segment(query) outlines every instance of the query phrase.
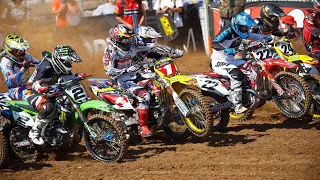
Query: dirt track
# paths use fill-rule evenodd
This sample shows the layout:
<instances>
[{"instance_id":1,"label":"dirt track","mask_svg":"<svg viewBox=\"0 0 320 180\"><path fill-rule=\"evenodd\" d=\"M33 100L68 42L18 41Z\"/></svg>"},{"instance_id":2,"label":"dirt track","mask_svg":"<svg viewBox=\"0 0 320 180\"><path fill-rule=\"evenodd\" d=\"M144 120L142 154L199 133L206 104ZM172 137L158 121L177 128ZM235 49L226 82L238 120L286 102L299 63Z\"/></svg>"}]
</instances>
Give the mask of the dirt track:
<instances>
[{"instance_id":1,"label":"dirt track","mask_svg":"<svg viewBox=\"0 0 320 180\"><path fill-rule=\"evenodd\" d=\"M320 179L320 130L320 123L303 120L288 120L281 116L274 104L267 104L256 112L254 119L246 122L231 122L229 130L226 134L215 134L206 139L192 138L182 142L172 142L160 135L156 136L146 144L139 144L130 147L124 163L102 164L92 159L83 145L79 145L67 161L46 161L35 163L16 164L9 168L0 171L0 179L108 179ZM191 53L178 60L180 69L184 73L195 73L209 70L209 60L202 52ZM80 70L98 77L105 77L102 67L101 59L87 59L79 47L75 47L85 61L75 67L75 72ZM30 51L39 59L41 50L48 50L52 49L48 43L42 43L49 40L30 33L27 38L34 48Z\"/></svg>"}]
</instances>

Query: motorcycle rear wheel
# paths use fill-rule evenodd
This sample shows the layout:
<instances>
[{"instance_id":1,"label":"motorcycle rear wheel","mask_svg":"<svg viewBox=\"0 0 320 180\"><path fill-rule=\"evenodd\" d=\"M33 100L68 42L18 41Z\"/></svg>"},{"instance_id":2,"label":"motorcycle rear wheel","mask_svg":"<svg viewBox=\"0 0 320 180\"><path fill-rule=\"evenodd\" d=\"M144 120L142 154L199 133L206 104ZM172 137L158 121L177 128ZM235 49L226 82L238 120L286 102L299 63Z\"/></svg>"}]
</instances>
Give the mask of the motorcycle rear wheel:
<instances>
[{"instance_id":1,"label":"motorcycle rear wheel","mask_svg":"<svg viewBox=\"0 0 320 180\"><path fill-rule=\"evenodd\" d=\"M127 150L127 141L126 136L123 129L118 122L111 118L107 116L100 114L96 114L91 116L88 120L87 124L94 132L97 135L95 140L91 137L89 132L85 128L84 133L84 139L87 150L88 150L93 158L99 161L104 163L111 162L119 162L123 159L124 155ZM111 152L113 148L114 152Z\"/></svg>"},{"instance_id":2,"label":"motorcycle rear wheel","mask_svg":"<svg viewBox=\"0 0 320 180\"><path fill-rule=\"evenodd\" d=\"M312 101L312 95L308 84L303 78L296 74L288 72L280 72L276 74L275 79L278 84L286 91L286 88L284 87L284 83L280 83L286 78L287 80L288 78L293 80L297 83L296 87L298 87L304 97L305 97L302 103L299 103L299 106L302 106L300 111L294 112L292 108L292 107L292 103L296 101L296 99L292 99L287 97L286 99L289 106L291 103L291 106L286 107L280 100L284 100L278 95L274 95L273 98L276 104L281 111L284 115L290 118L299 118L305 115L309 112L311 107ZM288 101L289 99L291 102L290 104ZM286 95L289 92L285 92Z\"/></svg>"},{"instance_id":3,"label":"motorcycle rear wheel","mask_svg":"<svg viewBox=\"0 0 320 180\"><path fill-rule=\"evenodd\" d=\"M29 132L29 130L19 126L16 126L11 129L10 128L9 141L9 147L10 155L11 155L16 159L23 162L29 161L27 162L35 162L39 160L41 156L41 154L38 149L35 149L34 146L18 147L15 146L15 143L20 142L25 140L29 140L28 134Z\"/></svg>"},{"instance_id":4,"label":"motorcycle rear wheel","mask_svg":"<svg viewBox=\"0 0 320 180\"><path fill-rule=\"evenodd\" d=\"M4 132L0 132L0 169L6 164L9 156L8 153L8 146L7 139L6 139L4 134L2 133Z\"/></svg>"},{"instance_id":5,"label":"motorcycle rear wheel","mask_svg":"<svg viewBox=\"0 0 320 180\"><path fill-rule=\"evenodd\" d=\"M213 118L213 114L211 113L210 104L207 97L203 96L200 91L192 89L183 89L179 95L181 99L186 105L189 109L196 109L199 114L197 116L195 113L191 113L190 117L184 119L189 129L192 134L198 137L204 137L209 135L212 130Z\"/></svg>"}]
</instances>

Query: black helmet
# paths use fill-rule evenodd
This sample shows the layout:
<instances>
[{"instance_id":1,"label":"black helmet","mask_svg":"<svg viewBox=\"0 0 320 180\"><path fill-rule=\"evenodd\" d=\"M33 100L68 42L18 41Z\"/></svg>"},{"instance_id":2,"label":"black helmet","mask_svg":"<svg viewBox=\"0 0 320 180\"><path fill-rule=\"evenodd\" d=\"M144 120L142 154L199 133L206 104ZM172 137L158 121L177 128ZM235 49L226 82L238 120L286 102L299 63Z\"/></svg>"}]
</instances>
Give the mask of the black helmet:
<instances>
[{"instance_id":1,"label":"black helmet","mask_svg":"<svg viewBox=\"0 0 320 180\"><path fill-rule=\"evenodd\" d=\"M279 23L279 19L284 16L286 15L282 9L278 6L274 4L270 3L267 3L263 5L260 12L260 18L262 19L263 23L264 24L262 29L261 29L264 33L268 32L272 32L278 29Z\"/></svg>"}]
</instances>

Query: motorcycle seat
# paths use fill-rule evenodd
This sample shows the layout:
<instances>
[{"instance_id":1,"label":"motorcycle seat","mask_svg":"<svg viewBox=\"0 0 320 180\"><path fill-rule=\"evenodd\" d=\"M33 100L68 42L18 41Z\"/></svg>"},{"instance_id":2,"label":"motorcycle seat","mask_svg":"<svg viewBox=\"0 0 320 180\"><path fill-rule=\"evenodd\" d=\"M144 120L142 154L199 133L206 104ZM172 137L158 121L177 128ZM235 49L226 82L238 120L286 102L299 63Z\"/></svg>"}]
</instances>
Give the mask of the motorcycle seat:
<instances>
[{"instance_id":1,"label":"motorcycle seat","mask_svg":"<svg viewBox=\"0 0 320 180\"><path fill-rule=\"evenodd\" d=\"M23 104L17 104L18 106L28 110L37 112L37 110L32 107L34 106Z\"/></svg>"}]
</instances>

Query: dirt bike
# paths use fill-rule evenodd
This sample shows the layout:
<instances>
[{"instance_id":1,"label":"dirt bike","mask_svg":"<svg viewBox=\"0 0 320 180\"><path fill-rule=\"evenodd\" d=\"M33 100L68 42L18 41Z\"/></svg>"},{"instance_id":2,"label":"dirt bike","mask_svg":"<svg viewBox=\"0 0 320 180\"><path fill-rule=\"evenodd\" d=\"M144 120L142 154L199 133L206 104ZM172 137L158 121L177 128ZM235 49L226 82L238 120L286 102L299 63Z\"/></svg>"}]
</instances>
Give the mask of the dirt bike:
<instances>
[{"instance_id":1,"label":"dirt bike","mask_svg":"<svg viewBox=\"0 0 320 180\"><path fill-rule=\"evenodd\" d=\"M276 72L287 71L293 72L298 74L309 84L310 90L312 94L312 105L310 114L313 116L313 119L320 119L320 93L319 95L320 87L320 78L318 68L319 70L319 62L311 57L307 55L299 55L297 54L288 38L284 37L276 38L272 43L268 43L263 46L266 48L261 48L261 51L257 52L260 60L263 60L271 58L275 59L277 58L281 58L288 61L288 62L297 64L299 66L295 69L277 68Z\"/></svg>"},{"instance_id":2,"label":"dirt bike","mask_svg":"<svg viewBox=\"0 0 320 180\"><path fill-rule=\"evenodd\" d=\"M261 42L253 42L239 49L240 50L244 50L248 52L248 58L245 64L239 67L247 76L250 82L251 88L256 91L256 93L248 91L248 87L243 87L243 103L245 107L250 108L247 112L242 114L242 117L246 117L254 112L254 109L262 106L273 98L281 112L288 117L293 118L297 118L306 114L310 108L311 104L311 94L307 83L299 75L289 72L278 72L274 78L273 74L278 67L291 69L295 69L299 66L281 59L269 59L262 62L259 58L259 54L256 53L260 51L262 41ZM229 80L213 72L196 75L190 76L197 79L198 85L204 93L214 97L218 96L229 99L229 89L230 85ZM282 102L282 100L292 102L286 107ZM296 105L293 110L291 104L296 104ZM290 81L295 83L285 84ZM235 114L233 110L230 114Z\"/></svg>"},{"instance_id":3,"label":"dirt bike","mask_svg":"<svg viewBox=\"0 0 320 180\"><path fill-rule=\"evenodd\" d=\"M41 134L46 144L40 146L34 144L28 136L30 130L34 124L38 111L29 105L27 101L12 100L2 104L1 120L7 119L10 122L1 126L2 132L6 137L11 154L16 158L23 161L30 160L37 160L41 155L47 151L51 151L60 153L64 151L74 144L80 142L79 135L83 133L86 148L95 159L101 162L116 162L121 161L127 148L127 146L124 132L119 123L109 117L94 113L95 110L109 112L113 109L105 102L97 100L89 100L86 92L81 82L82 78L77 77L63 82L48 86L50 91L46 94L47 98L51 99L55 104L59 113L57 117L50 123L47 123L42 129ZM48 56L43 54L44 58L48 58Z\"/></svg>"},{"instance_id":4,"label":"dirt bike","mask_svg":"<svg viewBox=\"0 0 320 180\"><path fill-rule=\"evenodd\" d=\"M199 90L191 89L196 83L195 79L180 74L180 73L172 58L165 57L158 60L150 60L144 61L140 64L143 70L137 73L141 75L141 76L139 85L148 89L151 95L148 125L150 129L157 130L163 129L171 138L183 138L187 133L188 127L192 134L200 137L205 136L209 133L210 125L208 124L203 124L203 122L210 121L212 116L210 110L209 104L206 99L201 94ZM113 106L116 109L114 113L111 113L111 117L125 124L129 132L132 125L138 124L138 115L135 109L137 105L137 97L129 92L122 90L109 80L105 79L91 79L90 82L92 91L98 98L107 102ZM149 72L155 76L153 77L147 76Z\"/></svg>"}]
</instances>

